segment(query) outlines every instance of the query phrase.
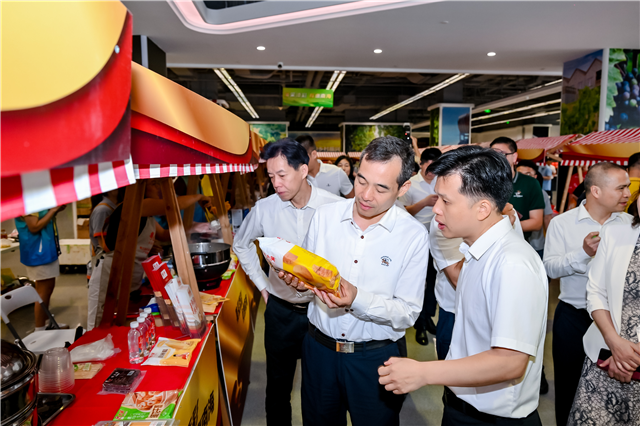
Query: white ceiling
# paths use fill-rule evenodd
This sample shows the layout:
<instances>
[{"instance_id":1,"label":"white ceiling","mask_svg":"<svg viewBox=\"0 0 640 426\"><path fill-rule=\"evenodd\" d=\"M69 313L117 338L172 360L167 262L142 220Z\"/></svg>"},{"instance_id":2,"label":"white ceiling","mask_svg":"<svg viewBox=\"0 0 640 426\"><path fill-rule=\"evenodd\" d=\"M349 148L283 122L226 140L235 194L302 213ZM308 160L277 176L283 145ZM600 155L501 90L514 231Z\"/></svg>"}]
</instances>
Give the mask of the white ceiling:
<instances>
[{"instance_id":1,"label":"white ceiling","mask_svg":"<svg viewBox=\"0 0 640 426\"><path fill-rule=\"evenodd\" d=\"M390 10L228 35L203 34L186 28L166 1L123 1L133 16L134 34L148 36L166 52L169 67L275 69L278 62L282 62L285 69L311 70L390 71L437 73L512 74L561 75L563 62L604 47L640 48L640 1L536 1L443 1ZM382 54L373 54L373 48L383 49ZM486 56L489 51L498 52L494 58ZM257 51L257 45L265 46L267 50Z\"/></svg>"}]
</instances>

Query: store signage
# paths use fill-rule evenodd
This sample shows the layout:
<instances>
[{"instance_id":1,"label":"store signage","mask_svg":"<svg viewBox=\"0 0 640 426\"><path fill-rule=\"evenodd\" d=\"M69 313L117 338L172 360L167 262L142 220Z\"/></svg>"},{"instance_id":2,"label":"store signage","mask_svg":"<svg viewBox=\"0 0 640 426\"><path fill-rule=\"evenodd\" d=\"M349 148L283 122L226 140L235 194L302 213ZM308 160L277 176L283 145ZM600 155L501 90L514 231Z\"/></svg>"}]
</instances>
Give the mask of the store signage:
<instances>
[{"instance_id":1,"label":"store signage","mask_svg":"<svg viewBox=\"0 0 640 426\"><path fill-rule=\"evenodd\" d=\"M333 90L321 89L295 88L285 88L283 90L283 105L287 106L310 107L324 107L333 108L333 103L334 94Z\"/></svg>"}]
</instances>

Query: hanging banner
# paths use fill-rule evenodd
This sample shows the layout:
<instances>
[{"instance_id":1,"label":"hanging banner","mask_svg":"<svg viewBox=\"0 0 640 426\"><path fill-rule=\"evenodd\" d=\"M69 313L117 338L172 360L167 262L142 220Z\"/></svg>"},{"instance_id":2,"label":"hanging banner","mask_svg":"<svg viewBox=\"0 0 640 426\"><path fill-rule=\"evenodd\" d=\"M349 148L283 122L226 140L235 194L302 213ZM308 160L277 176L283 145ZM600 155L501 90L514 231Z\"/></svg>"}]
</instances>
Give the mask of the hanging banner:
<instances>
[{"instance_id":1,"label":"hanging banner","mask_svg":"<svg viewBox=\"0 0 640 426\"><path fill-rule=\"evenodd\" d=\"M333 100L334 94L333 90L321 89L295 88L285 88L283 90L283 105L286 106L309 107L322 107L333 108Z\"/></svg>"}]
</instances>

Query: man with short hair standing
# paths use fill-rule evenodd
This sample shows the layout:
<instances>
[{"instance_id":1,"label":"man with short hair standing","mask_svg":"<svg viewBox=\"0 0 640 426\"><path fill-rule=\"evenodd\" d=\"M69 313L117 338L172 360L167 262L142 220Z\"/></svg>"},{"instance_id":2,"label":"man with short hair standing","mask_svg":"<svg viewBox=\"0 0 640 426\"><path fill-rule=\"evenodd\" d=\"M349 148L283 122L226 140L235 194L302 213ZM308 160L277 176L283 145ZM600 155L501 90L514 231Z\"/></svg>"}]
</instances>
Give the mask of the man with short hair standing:
<instances>
[{"instance_id":1,"label":"man with short hair standing","mask_svg":"<svg viewBox=\"0 0 640 426\"><path fill-rule=\"evenodd\" d=\"M420 162L420 172L410 179L411 186L405 195L398 199L405 206L406 210L426 227L428 231L433 217L432 208L438 198L435 193L436 175L427 171L430 164L442 155L441 151L436 148L428 148L422 151ZM423 308L414 326L416 330L416 341L422 345L428 345L427 331L432 334L436 334L436 327L432 319L435 314L437 302L435 292L435 285L437 272L433 264L433 258L430 254L428 261L428 266Z\"/></svg>"},{"instance_id":2,"label":"man with short hair standing","mask_svg":"<svg viewBox=\"0 0 640 426\"><path fill-rule=\"evenodd\" d=\"M390 356L406 356L405 330L413 325L422 308L429 245L427 229L394 202L409 189L414 155L405 142L395 137L385 136L373 140L362 153L361 165L355 180L355 199L320 207L311 223L304 247L332 263L341 274L340 297L314 289L310 291L291 274L279 274L302 294L314 292L316 296L309 306L309 332L303 344L302 408L304 424L308 426L343 425L347 423L346 414L348 410L353 425L398 425L404 396L385 392L378 383L376 370Z\"/></svg>"},{"instance_id":3,"label":"man with short hair standing","mask_svg":"<svg viewBox=\"0 0 640 426\"><path fill-rule=\"evenodd\" d=\"M279 237L299 245L303 242L313 215L320 206L341 200L341 198L310 185L306 179L309 159L306 151L294 139L283 139L266 145L262 157L266 161L267 171L276 193L257 202L245 219L235 238L233 249L244 269L261 293L266 304L265 315L265 347L267 359L266 413L268 425L276 426L291 425L292 419L290 399L297 362L301 355L302 341L308 330L307 307L313 295L309 293L301 297L278 278L277 273L271 270L268 278L262 271L254 242L259 237Z\"/></svg>"},{"instance_id":4,"label":"man with short hair standing","mask_svg":"<svg viewBox=\"0 0 640 426\"><path fill-rule=\"evenodd\" d=\"M587 310L587 293L588 269L599 245L601 228L617 223L631 223L631 215L624 213L629 196L629 177L623 168L612 163L602 162L590 168L584 181L586 198L579 206L552 219L547 232L544 253L544 263L548 276L553 279L560 278L560 295L553 322L553 337L552 348L555 377L555 409L557 426L566 425L580 378L585 356L583 345L583 337L593 321Z\"/></svg>"},{"instance_id":5,"label":"man with short hair standing","mask_svg":"<svg viewBox=\"0 0 640 426\"><path fill-rule=\"evenodd\" d=\"M445 385L443 425L541 425L537 411L546 326L548 291L546 272L538 255L513 228L509 218L501 213L512 192L512 170L504 156L491 150L477 151L458 149L446 153L435 162L433 171L438 177L436 192L439 198L433 209L438 226L445 238L462 238L464 242L460 248L465 258L457 283L456 293L455 324L450 348L446 360L421 363L410 359L390 358L379 370L379 382L395 394L403 394L427 385Z\"/></svg>"},{"instance_id":6,"label":"man with short hair standing","mask_svg":"<svg viewBox=\"0 0 640 426\"><path fill-rule=\"evenodd\" d=\"M324 163L319 159L315 143L311 135L299 135L296 139L307 151L309 158L309 166L308 179L312 185L321 188L338 196L342 195L346 198L354 198L353 186L345 172L341 168L334 165Z\"/></svg>"},{"instance_id":7,"label":"man with short hair standing","mask_svg":"<svg viewBox=\"0 0 640 426\"><path fill-rule=\"evenodd\" d=\"M542 228L543 224L544 199L541 192L541 188L536 179L530 177L517 172L514 167L518 160L517 145L512 139L505 137L498 137L490 145L492 150L499 153L505 157L510 165L512 172L513 192L509 200L515 210L519 213L522 228L526 241L530 238L532 232L536 231Z\"/></svg>"},{"instance_id":8,"label":"man with short hair standing","mask_svg":"<svg viewBox=\"0 0 640 426\"><path fill-rule=\"evenodd\" d=\"M625 209L626 212L633 201L634 196L640 189L640 152L637 152L629 157L628 162L628 173L630 180L630 186L629 188L631 196Z\"/></svg>"}]
</instances>

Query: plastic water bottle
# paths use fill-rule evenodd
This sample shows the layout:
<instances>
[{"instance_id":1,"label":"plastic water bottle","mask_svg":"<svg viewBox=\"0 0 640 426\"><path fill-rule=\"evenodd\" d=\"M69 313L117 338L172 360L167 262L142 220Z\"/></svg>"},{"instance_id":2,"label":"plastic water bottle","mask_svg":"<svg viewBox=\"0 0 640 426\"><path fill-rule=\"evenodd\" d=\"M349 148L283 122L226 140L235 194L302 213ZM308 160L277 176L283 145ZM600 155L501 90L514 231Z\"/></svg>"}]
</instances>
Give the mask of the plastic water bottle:
<instances>
[{"instance_id":1,"label":"plastic water bottle","mask_svg":"<svg viewBox=\"0 0 640 426\"><path fill-rule=\"evenodd\" d=\"M143 362L144 358L143 353L143 349L145 342L140 330L138 321L130 323L130 328L128 336L129 360L131 364L139 364Z\"/></svg>"},{"instance_id":2,"label":"plastic water bottle","mask_svg":"<svg viewBox=\"0 0 640 426\"><path fill-rule=\"evenodd\" d=\"M150 347L149 332L149 328L144 317L138 316L137 321L139 324L138 328L139 328L143 337L143 343L144 341L143 349L143 353L145 357L149 355Z\"/></svg>"},{"instance_id":3,"label":"plastic water bottle","mask_svg":"<svg viewBox=\"0 0 640 426\"><path fill-rule=\"evenodd\" d=\"M154 319L151 315L151 313L145 312L140 315L141 316L146 319L149 329L150 339L152 347L154 346L157 341L157 336L156 332L157 332ZM150 311L150 308L146 308L149 309Z\"/></svg>"}]
</instances>

